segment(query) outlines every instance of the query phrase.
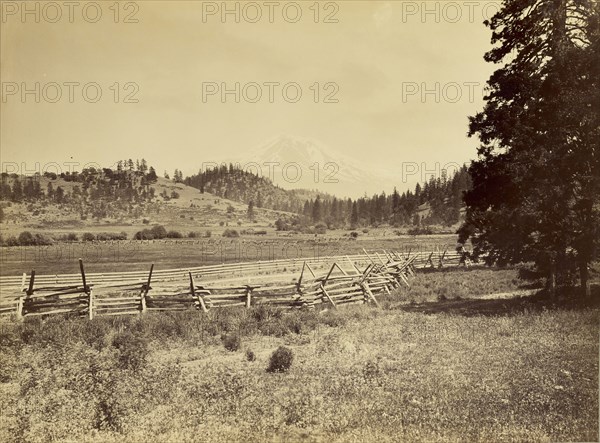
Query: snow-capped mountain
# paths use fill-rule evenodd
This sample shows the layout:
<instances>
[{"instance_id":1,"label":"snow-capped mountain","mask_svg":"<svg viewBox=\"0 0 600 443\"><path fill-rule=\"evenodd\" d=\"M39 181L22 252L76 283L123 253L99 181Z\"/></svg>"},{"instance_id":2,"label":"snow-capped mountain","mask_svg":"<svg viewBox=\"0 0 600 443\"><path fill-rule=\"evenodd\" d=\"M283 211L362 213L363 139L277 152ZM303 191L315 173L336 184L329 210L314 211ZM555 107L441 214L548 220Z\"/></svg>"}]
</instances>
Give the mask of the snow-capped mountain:
<instances>
[{"instance_id":1,"label":"snow-capped mountain","mask_svg":"<svg viewBox=\"0 0 600 443\"><path fill-rule=\"evenodd\" d=\"M287 189L314 189L333 194L339 197L358 197L365 193L370 194L387 190L393 186L389 173L382 173L367 165L363 165L344 153L337 151L317 140L309 138L289 135L280 135L263 143L256 148L234 159L228 159L227 162L238 163L249 171L258 172L262 175L270 178L275 184Z\"/></svg>"}]
</instances>

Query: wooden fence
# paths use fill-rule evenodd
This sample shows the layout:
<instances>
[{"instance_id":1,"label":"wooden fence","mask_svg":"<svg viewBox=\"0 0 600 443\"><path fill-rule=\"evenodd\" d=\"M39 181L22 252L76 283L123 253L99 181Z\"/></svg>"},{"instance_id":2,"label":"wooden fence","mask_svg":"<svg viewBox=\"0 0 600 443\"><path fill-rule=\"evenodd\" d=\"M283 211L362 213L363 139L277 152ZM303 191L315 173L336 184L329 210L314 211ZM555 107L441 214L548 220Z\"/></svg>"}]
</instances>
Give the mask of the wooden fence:
<instances>
[{"instance_id":1,"label":"wooden fence","mask_svg":"<svg viewBox=\"0 0 600 443\"><path fill-rule=\"evenodd\" d=\"M146 271L138 271L100 274L86 273L83 261L79 260L80 274L70 274L37 276L34 270L19 277L0 277L0 316L19 320L25 317L72 313L92 318L96 316L137 314L155 311L174 311L194 308L205 312L211 309L236 306L249 307L262 304L291 308L327 305L333 307L353 303L378 303L375 295L389 292L402 285L410 286L410 279L417 269L469 264L466 252L433 251L427 254L403 254L385 251L368 253L365 249L364 254L307 259L277 260L266 262L236 263L192 268L154 271L154 264ZM250 283L250 278L262 280ZM286 276L292 280L285 283ZM232 280L238 284L228 285Z\"/></svg>"}]
</instances>

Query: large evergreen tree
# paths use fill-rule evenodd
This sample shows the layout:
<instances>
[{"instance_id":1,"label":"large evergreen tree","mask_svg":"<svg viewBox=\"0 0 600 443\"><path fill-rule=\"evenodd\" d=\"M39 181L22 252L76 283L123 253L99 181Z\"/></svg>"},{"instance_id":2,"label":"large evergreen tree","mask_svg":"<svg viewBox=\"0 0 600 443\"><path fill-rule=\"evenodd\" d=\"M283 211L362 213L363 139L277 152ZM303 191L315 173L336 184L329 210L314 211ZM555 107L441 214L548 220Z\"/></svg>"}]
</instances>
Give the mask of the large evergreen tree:
<instances>
[{"instance_id":1,"label":"large evergreen tree","mask_svg":"<svg viewBox=\"0 0 600 443\"><path fill-rule=\"evenodd\" d=\"M467 219L461 230L462 241L471 236L476 254L485 255L488 262L512 263L531 260L547 275L549 290L553 292L557 276L567 281L573 267L578 266L583 291L589 295L588 266L596 254L599 239L600 213L600 180L599 65L600 55L598 3L590 0L507 0L500 11L487 24L493 32L491 42L497 45L484 56L488 62L504 64L489 78L485 109L470 119L469 135L480 137L479 158L471 165L472 189L466 194Z\"/></svg>"}]
</instances>

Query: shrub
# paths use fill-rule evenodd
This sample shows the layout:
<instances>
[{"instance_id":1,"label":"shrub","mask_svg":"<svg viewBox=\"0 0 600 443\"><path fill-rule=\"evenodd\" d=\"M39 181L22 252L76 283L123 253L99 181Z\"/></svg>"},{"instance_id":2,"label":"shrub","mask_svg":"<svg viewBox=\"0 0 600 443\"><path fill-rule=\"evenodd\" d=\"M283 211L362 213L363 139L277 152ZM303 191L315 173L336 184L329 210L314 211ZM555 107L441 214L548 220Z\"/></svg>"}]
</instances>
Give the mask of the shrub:
<instances>
[{"instance_id":1,"label":"shrub","mask_svg":"<svg viewBox=\"0 0 600 443\"><path fill-rule=\"evenodd\" d=\"M35 245L41 246L45 245L49 245L53 244L53 240L52 239L48 237L38 233L39 234L35 234Z\"/></svg>"},{"instance_id":2,"label":"shrub","mask_svg":"<svg viewBox=\"0 0 600 443\"><path fill-rule=\"evenodd\" d=\"M408 230L407 233L410 235L430 235L434 233L433 229L429 227L416 227Z\"/></svg>"},{"instance_id":3,"label":"shrub","mask_svg":"<svg viewBox=\"0 0 600 443\"><path fill-rule=\"evenodd\" d=\"M96 239L95 235L91 233L87 232L82 235L82 239L84 242L93 241Z\"/></svg>"},{"instance_id":4,"label":"shrub","mask_svg":"<svg viewBox=\"0 0 600 443\"><path fill-rule=\"evenodd\" d=\"M190 231L187 236L189 238L196 238L198 235L198 233L194 231Z\"/></svg>"},{"instance_id":5,"label":"shrub","mask_svg":"<svg viewBox=\"0 0 600 443\"><path fill-rule=\"evenodd\" d=\"M358 232L354 231L353 230L350 234L350 237L355 239L356 238L359 236Z\"/></svg>"},{"instance_id":6,"label":"shrub","mask_svg":"<svg viewBox=\"0 0 600 443\"><path fill-rule=\"evenodd\" d=\"M24 246L35 245L35 239L33 235L28 231L24 231L19 235L18 239L19 245Z\"/></svg>"},{"instance_id":7,"label":"shrub","mask_svg":"<svg viewBox=\"0 0 600 443\"><path fill-rule=\"evenodd\" d=\"M270 358L269 365L267 368L267 372L287 372L291 366L293 361L293 354L292 350L284 346L280 346L277 350L274 351Z\"/></svg>"},{"instance_id":8,"label":"shrub","mask_svg":"<svg viewBox=\"0 0 600 443\"><path fill-rule=\"evenodd\" d=\"M237 230L233 229L225 229L225 230L222 235L224 236L222 237L235 238L239 237L239 233Z\"/></svg>"},{"instance_id":9,"label":"shrub","mask_svg":"<svg viewBox=\"0 0 600 443\"><path fill-rule=\"evenodd\" d=\"M144 230L136 232L134 235L134 239L137 240L150 240L154 239L154 237L150 230L146 229L144 229Z\"/></svg>"},{"instance_id":10,"label":"shrub","mask_svg":"<svg viewBox=\"0 0 600 443\"><path fill-rule=\"evenodd\" d=\"M149 352L147 340L140 336L127 331L115 335L112 344L119 352L119 364L124 369L131 369L136 370L141 368L146 361Z\"/></svg>"},{"instance_id":11,"label":"shrub","mask_svg":"<svg viewBox=\"0 0 600 443\"><path fill-rule=\"evenodd\" d=\"M4 243L5 246L19 246L19 242L17 238L14 236L9 236Z\"/></svg>"},{"instance_id":12,"label":"shrub","mask_svg":"<svg viewBox=\"0 0 600 443\"><path fill-rule=\"evenodd\" d=\"M167 231L165 227L161 225L154 225L150 230L150 231L155 239L161 239L166 237L167 235Z\"/></svg>"},{"instance_id":13,"label":"shrub","mask_svg":"<svg viewBox=\"0 0 600 443\"><path fill-rule=\"evenodd\" d=\"M227 334L222 337L223 344L225 348L229 351L233 352L238 351L241 345L241 340L239 335L237 334Z\"/></svg>"},{"instance_id":14,"label":"shrub","mask_svg":"<svg viewBox=\"0 0 600 443\"><path fill-rule=\"evenodd\" d=\"M176 239L183 238L183 236L181 232L173 230L169 231L168 231L166 235L167 238L174 238Z\"/></svg>"},{"instance_id":15,"label":"shrub","mask_svg":"<svg viewBox=\"0 0 600 443\"><path fill-rule=\"evenodd\" d=\"M315 225L315 233L320 234L325 234L327 230L327 226L325 223L321 222L320 222Z\"/></svg>"},{"instance_id":16,"label":"shrub","mask_svg":"<svg viewBox=\"0 0 600 443\"><path fill-rule=\"evenodd\" d=\"M376 383L380 381L382 375L382 371L378 361L368 361L363 368L362 373L363 377L367 382Z\"/></svg>"},{"instance_id":17,"label":"shrub","mask_svg":"<svg viewBox=\"0 0 600 443\"><path fill-rule=\"evenodd\" d=\"M362 232L366 234L370 231L366 228L365 228L361 230L363 231Z\"/></svg>"},{"instance_id":18,"label":"shrub","mask_svg":"<svg viewBox=\"0 0 600 443\"><path fill-rule=\"evenodd\" d=\"M150 220L146 219L145 217L142 222L144 223L142 224L149 224L150 222Z\"/></svg>"},{"instance_id":19,"label":"shrub","mask_svg":"<svg viewBox=\"0 0 600 443\"><path fill-rule=\"evenodd\" d=\"M121 234L104 232L105 233L98 233L96 236L96 240L102 241L106 241L117 240L126 239L126 235L125 233L121 233ZM125 234L125 238L122 238L122 234L124 234Z\"/></svg>"},{"instance_id":20,"label":"shrub","mask_svg":"<svg viewBox=\"0 0 600 443\"><path fill-rule=\"evenodd\" d=\"M54 242L49 238L41 234L37 234L33 235L28 231L24 231L19 235L18 239L15 239L17 243L15 246L37 246L50 245ZM13 246L12 244L8 244L9 241L13 240L9 238L7 241L8 246Z\"/></svg>"},{"instance_id":21,"label":"shrub","mask_svg":"<svg viewBox=\"0 0 600 443\"><path fill-rule=\"evenodd\" d=\"M254 352L252 350L248 349L246 352L246 360L250 362L252 362L256 360L256 356Z\"/></svg>"},{"instance_id":22,"label":"shrub","mask_svg":"<svg viewBox=\"0 0 600 443\"><path fill-rule=\"evenodd\" d=\"M206 230L208 231L205 231L204 236L206 238L210 238L212 234L210 230Z\"/></svg>"}]
</instances>

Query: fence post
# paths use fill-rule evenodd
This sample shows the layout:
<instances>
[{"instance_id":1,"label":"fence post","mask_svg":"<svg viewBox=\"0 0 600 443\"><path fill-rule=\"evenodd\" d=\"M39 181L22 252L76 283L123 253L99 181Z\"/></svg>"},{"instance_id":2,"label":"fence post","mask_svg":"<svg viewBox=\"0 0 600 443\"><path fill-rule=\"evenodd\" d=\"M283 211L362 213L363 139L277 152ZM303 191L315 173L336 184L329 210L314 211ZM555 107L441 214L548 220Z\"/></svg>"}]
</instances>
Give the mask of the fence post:
<instances>
[{"instance_id":1,"label":"fence post","mask_svg":"<svg viewBox=\"0 0 600 443\"><path fill-rule=\"evenodd\" d=\"M83 262L81 258L79 258L79 263L80 271L82 279L83 287L85 292L87 293L89 289L87 285L84 267Z\"/></svg>"},{"instance_id":2,"label":"fence post","mask_svg":"<svg viewBox=\"0 0 600 443\"><path fill-rule=\"evenodd\" d=\"M150 283L151 285L151 281L153 270L154 264L152 264L149 273L147 281L142 287L140 298L141 313L143 314L146 312L147 308L146 298L147 294L151 288Z\"/></svg>"},{"instance_id":3,"label":"fence post","mask_svg":"<svg viewBox=\"0 0 600 443\"><path fill-rule=\"evenodd\" d=\"M439 263L438 267L441 268L443 267L443 261L445 257L447 250L448 247L446 246L441 256L440 255Z\"/></svg>"},{"instance_id":4,"label":"fence post","mask_svg":"<svg viewBox=\"0 0 600 443\"><path fill-rule=\"evenodd\" d=\"M364 293L366 293L368 297L366 298L369 298L375 303L378 308L381 308L380 304L379 304L369 287L367 282L365 282L361 284L361 287Z\"/></svg>"},{"instance_id":5,"label":"fence post","mask_svg":"<svg viewBox=\"0 0 600 443\"><path fill-rule=\"evenodd\" d=\"M80 271L82 279L83 287L84 292L88 295L88 319L91 320L93 319L93 296L91 288L87 284L84 267L83 260L79 257L79 263Z\"/></svg>"},{"instance_id":6,"label":"fence post","mask_svg":"<svg viewBox=\"0 0 600 443\"><path fill-rule=\"evenodd\" d=\"M18 321L22 321L23 319L23 313L24 297L22 296L20 296L18 300L16 311L16 320Z\"/></svg>"},{"instance_id":7,"label":"fence post","mask_svg":"<svg viewBox=\"0 0 600 443\"><path fill-rule=\"evenodd\" d=\"M91 320L92 320L94 316L93 314L94 304L93 291L90 287L90 289L88 293L88 319Z\"/></svg>"},{"instance_id":8,"label":"fence post","mask_svg":"<svg viewBox=\"0 0 600 443\"><path fill-rule=\"evenodd\" d=\"M326 297L333 307L333 308L337 309L337 307L335 303L328 293L322 283L320 287L320 288L322 292Z\"/></svg>"},{"instance_id":9,"label":"fence post","mask_svg":"<svg viewBox=\"0 0 600 443\"><path fill-rule=\"evenodd\" d=\"M16 320L21 321L24 316L24 308L25 300L29 298L34 292L33 288L35 279L35 270L32 269L28 288L25 292L25 295L21 295L18 300L16 312ZM23 274L23 279L25 279L26 274Z\"/></svg>"},{"instance_id":10,"label":"fence post","mask_svg":"<svg viewBox=\"0 0 600 443\"><path fill-rule=\"evenodd\" d=\"M36 274L35 270L32 270L30 279L28 289L26 292L26 294L28 297L33 294L34 290L33 290L35 278L35 274Z\"/></svg>"},{"instance_id":11,"label":"fence post","mask_svg":"<svg viewBox=\"0 0 600 443\"><path fill-rule=\"evenodd\" d=\"M251 299L252 287L248 286L246 288L246 307L248 310L251 306Z\"/></svg>"},{"instance_id":12,"label":"fence post","mask_svg":"<svg viewBox=\"0 0 600 443\"><path fill-rule=\"evenodd\" d=\"M197 299L203 312L207 312L208 311L204 301L203 296L199 294L197 295L196 296L195 289L195 285L192 274L193 273L189 272L190 285L190 289L192 297Z\"/></svg>"}]
</instances>

